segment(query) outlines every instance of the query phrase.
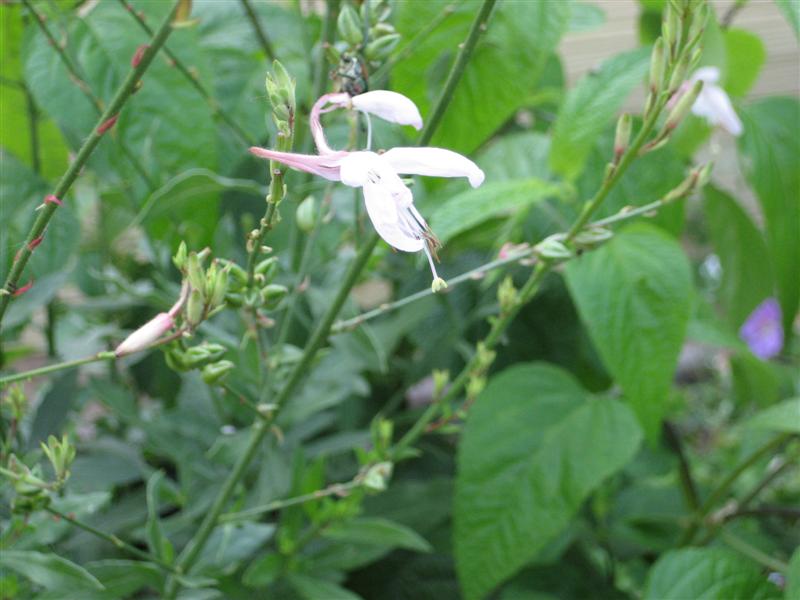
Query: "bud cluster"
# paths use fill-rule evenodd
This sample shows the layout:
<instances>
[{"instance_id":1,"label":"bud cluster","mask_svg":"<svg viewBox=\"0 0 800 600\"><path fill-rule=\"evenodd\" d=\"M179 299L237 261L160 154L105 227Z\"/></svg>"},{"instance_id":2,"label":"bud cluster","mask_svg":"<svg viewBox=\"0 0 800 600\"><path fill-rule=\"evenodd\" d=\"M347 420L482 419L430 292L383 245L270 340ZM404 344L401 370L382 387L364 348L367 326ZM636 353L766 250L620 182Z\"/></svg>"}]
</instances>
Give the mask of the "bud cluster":
<instances>
[{"instance_id":1,"label":"bud cluster","mask_svg":"<svg viewBox=\"0 0 800 600\"><path fill-rule=\"evenodd\" d=\"M225 268L229 270L229 288L226 298L229 305L236 307L243 307L271 310L276 309L289 292L287 287L273 282L278 270L278 257L272 256L263 259L254 266L253 287L248 287L248 276L246 270L234 263L228 261ZM261 250L266 253L271 252L270 248L262 246Z\"/></svg>"},{"instance_id":2,"label":"bud cluster","mask_svg":"<svg viewBox=\"0 0 800 600\"><path fill-rule=\"evenodd\" d=\"M275 60L273 64L273 71L267 75L265 84L268 97L272 106L272 117L279 133L286 138L290 138L294 127L294 120L296 112L295 87L296 83L279 61Z\"/></svg>"}]
</instances>

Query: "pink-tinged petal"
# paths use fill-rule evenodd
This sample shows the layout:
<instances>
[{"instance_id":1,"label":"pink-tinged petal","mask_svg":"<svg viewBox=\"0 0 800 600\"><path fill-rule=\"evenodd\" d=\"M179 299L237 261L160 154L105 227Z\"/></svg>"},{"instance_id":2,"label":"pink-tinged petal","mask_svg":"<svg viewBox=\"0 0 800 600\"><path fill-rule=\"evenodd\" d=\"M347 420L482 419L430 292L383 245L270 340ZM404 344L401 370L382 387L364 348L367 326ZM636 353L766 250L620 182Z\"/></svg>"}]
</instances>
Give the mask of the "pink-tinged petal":
<instances>
[{"instance_id":1,"label":"pink-tinged petal","mask_svg":"<svg viewBox=\"0 0 800 600\"><path fill-rule=\"evenodd\" d=\"M167 313L159 313L155 317L128 336L115 350L115 355L119 357L143 350L155 342L172 328L174 324L173 318Z\"/></svg>"},{"instance_id":2,"label":"pink-tinged petal","mask_svg":"<svg viewBox=\"0 0 800 600\"><path fill-rule=\"evenodd\" d=\"M410 125L418 130L422 128L423 122L419 110L412 100L399 93L385 90L376 90L352 97L351 102L353 107L357 110L371 114L388 121L404 125Z\"/></svg>"},{"instance_id":3,"label":"pink-tinged petal","mask_svg":"<svg viewBox=\"0 0 800 600\"><path fill-rule=\"evenodd\" d=\"M412 148L398 147L389 150L380 156L392 166L397 173L444 177L467 177L472 187L477 187L481 185L485 177L484 173L474 162L460 154L446 149L426 147Z\"/></svg>"},{"instance_id":4,"label":"pink-tinged petal","mask_svg":"<svg viewBox=\"0 0 800 600\"><path fill-rule=\"evenodd\" d=\"M407 220L402 217L401 212L408 210L397 205L392 193L392 189L388 186L367 181L363 187L366 208L373 225L380 236L393 247L399 250L407 252L417 252L423 249L425 243L423 239L407 226Z\"/></svg>"},{"instance_id":5,"label":"pink-tinged petal","mask_svg":"<svg viewBox=\"0 0 800 600\"><path fill-rule=\"evenodd\" d=\"M256 156L282 163L294 169L314 174L329 180L336 181L341 180L339 163L350 153L343 151L337 151L322 155L308 155L283 152L257 147L251 147L250 152Z\"/></svg>"},{"instance_id":6,"label":"pink-tinged petal","mask_svg":"<svg viewBox=\"0 0 800 600\"><path fill-rule=\"evenodd\" d=\"M332 104L336 107L347 106L350 98L348 94L344 93L332 93L321 96L314 104L311 111L309 120L313 138L320 154L328 154L334 152L328 144L323 131L320 120L320 116L323 112L327 112L332 109L323 110L328 104Z\"/></svg>"},{"instance_id":7,"label":"pink-tinged petal","mask_svg":"<svg viewBox=\"0 0 800 600\"><path fill-rule=\"evenodd\" d=\"M718 125L736 137L742 134L743 128L742 124L732 105L731 101L726 93L721 87L711 84L706 84L701 92L692 108L694 114L705 118L714 126Z\"/></svg>"}]
</instances>

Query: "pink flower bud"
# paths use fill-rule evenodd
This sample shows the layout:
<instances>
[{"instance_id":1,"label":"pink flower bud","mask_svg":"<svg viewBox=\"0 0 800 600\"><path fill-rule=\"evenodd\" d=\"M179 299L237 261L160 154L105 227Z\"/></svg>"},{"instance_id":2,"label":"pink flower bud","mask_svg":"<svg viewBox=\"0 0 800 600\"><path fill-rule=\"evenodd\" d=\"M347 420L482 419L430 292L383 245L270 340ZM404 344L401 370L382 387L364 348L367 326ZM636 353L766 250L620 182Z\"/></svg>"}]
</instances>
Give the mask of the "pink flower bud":
<instances>
[{"instance_id":1,"label":"pink flower bud","mask_svg":"<svg viewBox=\"0 0 800 600\"><path fill-rule=\"evenodd\" d=\"M144 325L132 333L115 349L115 355L119 357L143 350L156 341L173 327L174 323L173 317L166 313L160 313Z\"/></svg>"}]
</instances>

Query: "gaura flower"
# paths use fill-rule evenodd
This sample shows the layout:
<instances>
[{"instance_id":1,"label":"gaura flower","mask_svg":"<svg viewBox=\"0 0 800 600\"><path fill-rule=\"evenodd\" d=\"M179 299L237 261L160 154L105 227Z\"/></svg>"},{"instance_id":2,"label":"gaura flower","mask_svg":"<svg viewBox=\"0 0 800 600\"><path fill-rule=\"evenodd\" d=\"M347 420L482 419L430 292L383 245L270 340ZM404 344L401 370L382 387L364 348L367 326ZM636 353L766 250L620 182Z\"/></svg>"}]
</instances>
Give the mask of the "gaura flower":
<instances>
[{"instance_id":1,"label":"gaura flower","mask_svg":"<svg viewBox=\"0 0 800 600\"><path fill-rule=\"evenodd\" d=\"M678 98L689 90L696 81L703 81L703 86L697 99L692 107L692 113L707 120L714 127L718 126L735 136L741 135L743 128L742 124L732 105L730 98L721 86L717 85L721 74L717 67L709 66L699 69L685 82L681 86L670 103L676 102Z\"/></svg>"},{"instance_id":2,"label":"gaura flower","mask_svg":"<svg viewBox=\"0 0 800 600\"><path fill-rule=\"evenodd\" d=\"M379 90L351 97L345 93L326 94L315 103L310 116L310 127L319 155L309 155L281 152L258 147L250 147L250 152L257 156L282 163L294 169L311 173L332 181L339 181L351 187L362 188L368 215L379 235L394 248L407 252L425 251L436 282L440 280L435 269L433 258L440 243L413 204L413 195L399 175L418 175L448 177L466 177L474 188L484 181L484 174L474 162L459 154L446 149L427 147L398 147L379 154L368 150L350 152L332 149L327 143L320 121L321 114L340 108L350 108L374 115L394 123L410 125L418 129L422 128L422 119L416 106L409 98L395 92Z\"/></svg>"},{"instance_id":3,"label":"gaura flower","mask_svg":"<svg viewBox=\"0 0 800 600\"><path fill-rule=\"evenodd\" d=\"M189 288L185 283L182 287L180 297L168 312L159 313L149 321L134 331L121 343L114 349L114 354L119 357L138 352L147 348L174 327L176 319L187 299Z\"/></svg>"},{"instance_id":4,"label":"gaura flower","mask_svg":"<svg viewBox=\"0 0 800 600\"><path fill-rule=\"evenodd\" d=\"M771 297L765 300L754 309L740 329L739 333L754 355L763 360L769 359L779 354L783 347L784 339L782 325L782 312L778 302L775 298Z\"/></svg>"}]
</instances>

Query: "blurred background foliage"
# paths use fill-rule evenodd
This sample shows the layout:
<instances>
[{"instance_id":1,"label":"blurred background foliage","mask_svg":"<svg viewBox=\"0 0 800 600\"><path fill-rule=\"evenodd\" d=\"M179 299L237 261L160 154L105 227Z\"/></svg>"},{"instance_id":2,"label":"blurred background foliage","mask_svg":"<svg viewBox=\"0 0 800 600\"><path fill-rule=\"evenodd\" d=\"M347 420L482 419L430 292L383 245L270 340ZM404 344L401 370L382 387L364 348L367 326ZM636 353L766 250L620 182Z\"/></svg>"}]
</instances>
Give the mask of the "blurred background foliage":
<instances>
[{"instance_id":1,"label":"blurred background foliage","mask_svg":"<svg viewBox=\"0 0 800 600\"><path fill-rule=\"evenodd\" d=\"M505 334L482 392L416 443L417 455L364 482L382 443L400 436L433 399L432 371L460 372L498 309L498 272L424 298L333 336L285 408L224 512L231 513L214 528L190 575L182 574L180 598L504 598L800 598L798 439L800 414L796 320L800 291L800 113L797 96L747 98L769 56L760 37L737 25L738 0L733 13L711 12L700 65L715 65L745 129L737 139L688 116L665 146L638 159L607 198L597 218L654 201L678 186L692 165L716 159L718 175L699 193L615 231L613 239L551 273ZM248 320L229 309L203 323L189 344L218 343L235 367L223 384L204 382L198 370L176 371L160 350L53 374L2 390L2 466L8 470L11 453L41 477L58 476L39 444L66 433L77 450L67 481L45 506L24 506L19 487L4 479L0 509L0 595L4 598L161 598L169 570L113 544L115 538L172 566L246 446L262 379L282 381L341 283L347 265L370 231L358 191L289 172L279 222L265 240L278 259L269 280L293 291L263 315L276 323L265 334L275 344L290 303L294 316L274 361L261 362ZM296 149L309 149L307 113L317 94L335 87L321 42L340 2L194 2L190 25L175 29L165 45L188 69L184 73L162 50L58 210L25 273L35 284L13 301L3 323L0 376L108 350L176 299L181 279L171 260L180 243L244 265L246 235L260 220L270 172L246 148L276 143L263 79L277 57L297 83ZM645 83L666 0L640 0L639 47L613 56L569 87L558 43L570 32L591 31L605 23L604 2L499 1L430 144L470 155L486 173L486 184L473 191L461 180L415 180L414 201L444 243L439 271L446 280L493 260L508 242L534 244L569 227L600 184L613 149L615 118ZM170 11L171 2L34 1L64 55L59 55L23 4L2 2L0 272L5 277L42 201L67 167L148 38L132 11L153 29ZM385 28L371 35L398 35L366 63L369 85L405 93L427 118L481 3L398 0L366 3ZM429 287L425 260L379 244L340 317L344 319ZM768 361L755 355L738 333L755 308L774 296L782 309L783 350ZM373 121L374 148L413 144L411 130ZM333 147L345 147L354 124L332 117L325 124ZM313 194L316 226L298 222L296 207ZM797 35L798 3L775 0ZM531 267L516 262L505 270L519 288ZM111 541L54 516L49 508L113 537ZM254 32L253 17L263 26L267 45ZM332 40L345 49L341 22ZM361 2L343 2L358 13Z\"/></svg>"}]
</instances>

